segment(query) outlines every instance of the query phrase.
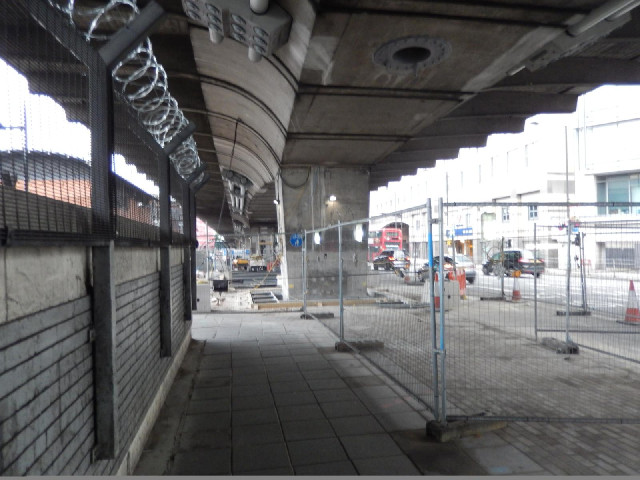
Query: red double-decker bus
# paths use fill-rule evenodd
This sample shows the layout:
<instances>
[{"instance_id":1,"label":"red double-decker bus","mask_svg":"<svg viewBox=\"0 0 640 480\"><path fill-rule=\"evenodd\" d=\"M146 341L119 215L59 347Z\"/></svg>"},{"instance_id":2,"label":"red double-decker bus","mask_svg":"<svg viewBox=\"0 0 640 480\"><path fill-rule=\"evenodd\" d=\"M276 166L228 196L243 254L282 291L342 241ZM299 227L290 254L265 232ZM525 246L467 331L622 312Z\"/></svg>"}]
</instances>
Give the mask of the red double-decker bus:
<instances>
[{"instance_id":1,"label":"red double-decker bus","mask_svg":"<svg viewBox=\"0 0 640 480\"><path fill-rule=\"evenodd\" d=\"M401 228L387 228L385 227L380 230L370 231L368 236L369 258L370 261L382 252L386 250L403 250L403 236Z\"/></svg>"}]
</instances>

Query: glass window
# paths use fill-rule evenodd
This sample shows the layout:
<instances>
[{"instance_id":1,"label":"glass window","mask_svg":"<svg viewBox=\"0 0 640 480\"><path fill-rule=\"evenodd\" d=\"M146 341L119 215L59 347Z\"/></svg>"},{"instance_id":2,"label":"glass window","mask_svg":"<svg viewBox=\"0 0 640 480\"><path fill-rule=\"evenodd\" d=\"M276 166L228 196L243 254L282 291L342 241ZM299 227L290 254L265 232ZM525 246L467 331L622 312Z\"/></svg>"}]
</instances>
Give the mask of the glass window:
<instances>
[{"instance_id":1,"label":"glass window","mask_svg":"<svg viewBox=\"0 0 640 480\"><path fill-rule=\"evenodd\" d=\"M612 177L607 180L607 202L629 202L629 179L626 177ZM629 208L623 206L619 207L609 207L609 214L625 213L629 213Z\"/></svg>"},{"instance_id":2,"label":"glass window","mask_svg":"<svg viewBox=\"0 0 640 480\"><path fill-rule=\"evenodd\" d=\"M505 222L509 221L509 208L507 207L502 207L502 221Z\"/></svg>"},{"instance_id":3,"label":"glass window","mask_svg":"<svg viewBox=\"0 0 640 480\"><path fill-rule=\"evenodd\" d=\"M606 189L606 180L598 180L597 183L597 202L607 202ZM598 215L606 215L606 207L600 206L598 209Z\"/></svg>"},{"instance_id":4,"label":"glass window","mask_svg":"<svg viewBox=\"0 0 640 480\"><path fill-rule=\"evenodd\" d=\"M538 206L536 205L529 205L528 210L528 218L531 220L536 220L538 217Z\"/></svg>"},{"instance_id":5,"label":"glass window","mask_svg":"<svg viewBox=\"0 0 640 480\"><path fill-rule=\"evenodd\" d=\"M630 175L629 183L630 189L630 202L640 202L640 174ZM634 206L631 211L635 214L640 214L640 206Z\"/></svg>"}]
</instances>

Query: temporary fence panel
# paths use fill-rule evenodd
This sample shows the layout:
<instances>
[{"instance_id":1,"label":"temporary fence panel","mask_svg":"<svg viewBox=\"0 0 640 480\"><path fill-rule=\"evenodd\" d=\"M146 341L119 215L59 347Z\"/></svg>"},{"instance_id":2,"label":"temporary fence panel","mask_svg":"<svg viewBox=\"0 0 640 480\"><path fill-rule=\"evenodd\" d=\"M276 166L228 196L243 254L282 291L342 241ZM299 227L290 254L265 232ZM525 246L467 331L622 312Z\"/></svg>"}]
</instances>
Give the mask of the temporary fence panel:
<instances>
[{"instance_id":1,"label":"temporary fence panel","mask_svg":"<svg viewBox=\"0 0 640 480\"><path fill-rule=\"evenodd\" d=\"M525 421L638 422L640 417L633 403L640 353L636 346L640 329L640 311L634 285L638 283L638 219L601 216L593 204L449 204L440 209L418 208L365 220L306 231L305 280L306 312L322 321L346 344L362 353L429 408L440 421L501 419Z\"/></svg>"},{"instance_id":2,"label":"temporary fence panel","mask_svg":"<svg viewBox=\"0 0 640 480\"><path fill-rule=\"evenodd\" d=\"M417 398L430 408L434 409L432 330L426 298L429 294L421 280L423 260L414 256L408 233L412 215L399 214L391 219L355 221L326 229L307 232L308 266L307 311L313 315L318 310L320 319L347 345L360 352L407 390L409 395ZM421 220L425 222L425 213L421 212ZM321 308L314 300L321 300Z\"/></svg>"},{"instance_id":3,"label":"temporary fence panel","mask_svg":"<svg viewBox=\"0 0 640 480\"><path fill-rule=\"evenodd\" d=\"M449 206L458 218L468 212L474 226L481 225L480 234L472 238L482 253L476 265L475 283L466 286L466 299L446 307L446 396L448 418L500 419L547 421L637 422L640 416L630 401L638 356L636 347L638 329L631 322L623 323L629 288L629 278L616 280L612 271L608 271L596 252L611 249L619 251L631 240L624 232L631 231L624 221L608 221L606 226L584 221L595 213L595 207L588 205L552 205L536 204L484 206L457 204ZM454 249L460 245L452 235L448 242Z\"/></svg>"},{"instance_id":4,"label":"temporary fence panel","mask_svg":"<svg viewBox=\"0 0 640 480\"><path fill-rule=\"evenodd\" d=\"M340 296L344 291L344 278L341 274L340 257L340 238L342 227L335 226L330 228L306 231L303 240L303 258L302 265L293 271L289 270L289 283L293 290L293 295L298 296L296 284L300 284L303 290L302 294L306 313L323 319L336 334L340 335L339 319L340 315ZM297 270L305 275L304 280L296 282Z\"/></svg>"}]
</instances>

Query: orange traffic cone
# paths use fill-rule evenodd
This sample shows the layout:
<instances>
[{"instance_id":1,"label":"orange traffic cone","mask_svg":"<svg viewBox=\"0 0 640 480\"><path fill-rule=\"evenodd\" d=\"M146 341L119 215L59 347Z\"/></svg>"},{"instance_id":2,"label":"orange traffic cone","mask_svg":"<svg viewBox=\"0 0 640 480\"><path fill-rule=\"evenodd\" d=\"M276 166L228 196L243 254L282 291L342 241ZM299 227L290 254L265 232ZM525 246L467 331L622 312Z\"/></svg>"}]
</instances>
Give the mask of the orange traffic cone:
<instances>
[{"instance_id":1,"label":"orange traffic cone","mask_svg":"<svg viewBox=\"0 0 640 480\"><path fill-rule=\"evenodd\" d=\"M633 280L630 280L629 289L629 294L627 306L624 323L640 323L640 310L634 286Z\"/></svg>"},{"instance_id":2,"label":"orange traffic cone","mask_svg":"<svg viewBox=\"0 0 640 480\"><path fill-rule=\"evenodd\" d=\"M436 310L440 310L440 290L438 274L436 273L435 272L434 283L434 306Z\"/></svg>"},{"instance_id":3,"label":"orange traffic cone","mask_svg":"<svg viewBox=\"0 0 640 480\"><path fill-rule=\"evenodd\" d=\"M512 295L512 301L517 301L521 300L521 296L518 276L515 276L514 279Z\"/></svg>"},{"instance_id":4,"label":"orange traffic cone","mask_svg":"<svg viewBox=\"0 0 640 480\"><path fill-rule=\"evenodd\" d=\"M466 299L466 273L464 269L458 269L457 278L459 286L459 294L461 299Z\"/></svg>"}]
</instances>

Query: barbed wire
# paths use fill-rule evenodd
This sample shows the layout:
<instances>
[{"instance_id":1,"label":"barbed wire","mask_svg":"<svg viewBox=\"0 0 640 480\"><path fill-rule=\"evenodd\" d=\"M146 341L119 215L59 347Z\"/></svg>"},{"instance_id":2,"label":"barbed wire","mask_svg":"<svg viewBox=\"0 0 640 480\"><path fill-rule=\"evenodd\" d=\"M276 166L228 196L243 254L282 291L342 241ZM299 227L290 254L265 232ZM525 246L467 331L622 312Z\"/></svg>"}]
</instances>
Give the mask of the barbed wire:
<instances>
[{"instance_id":1,"label":"barbed wire","mask_svg":"<svg viewBox=\"0 0 640 480\"><path fill-rule=\"evenodd\" d=\"M113 69L113 76L117 90L137 113L140 121L160 146L164 147L189 123L178 105L177 101L169 92L166 72L154 55L151 41L147 38ZM98 6L85 0L48 0L49 4L66 15L77 31L81 32L87 41L106 41L116 32L131 22L140 12L135 0L109 0ZM180 176L187 177L201 165L194 137L190 136L169 156Z\"/></svg>"}]
</instances>

